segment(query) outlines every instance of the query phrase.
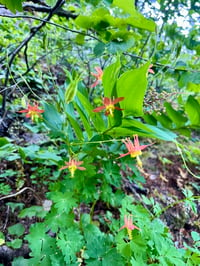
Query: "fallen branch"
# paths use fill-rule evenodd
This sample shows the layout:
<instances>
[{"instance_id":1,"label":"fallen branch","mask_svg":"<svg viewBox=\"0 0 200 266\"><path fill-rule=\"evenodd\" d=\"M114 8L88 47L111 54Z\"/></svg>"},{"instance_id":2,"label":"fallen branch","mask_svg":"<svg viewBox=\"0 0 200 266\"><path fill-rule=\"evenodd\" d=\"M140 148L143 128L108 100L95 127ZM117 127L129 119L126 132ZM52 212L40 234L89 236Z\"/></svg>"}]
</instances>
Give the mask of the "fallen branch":
<instances>
[{"instance_id":1,"label":"fallen branch","mask_svg":"<svg viewBox=\"0 0 200 266\"><path fill-rule=\"evenodd\" d=\"M0 201L8 198L14 197L22 193L26 190L30 190L34 192L35 192L32 188L28 187L26 187L17 192L9 195L4 196L0 198Z\"/></svg>"}]
</instances>

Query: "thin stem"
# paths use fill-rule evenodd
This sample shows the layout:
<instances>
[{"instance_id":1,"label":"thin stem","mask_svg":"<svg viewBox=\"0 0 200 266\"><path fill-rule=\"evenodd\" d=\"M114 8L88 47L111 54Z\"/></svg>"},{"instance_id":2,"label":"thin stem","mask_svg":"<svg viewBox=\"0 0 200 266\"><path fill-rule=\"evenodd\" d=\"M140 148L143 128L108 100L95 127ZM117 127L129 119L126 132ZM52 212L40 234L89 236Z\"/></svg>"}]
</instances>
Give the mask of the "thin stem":
<instances>
[{"instance_id":1,"label":"thin stem","mask_svg":"<svg viewBox=\"0 0 200 266\"><path fill-rule=\"evenodd\" d=\"M186 163L186 161L183 155L182 151L178 145L178 144L179 143L175 142L177 149L179 153L180 154L183 161L183 163L188 172L194 177L200 179L200 176L195 175L189 168Z\"/></svg>"},{"instance_id":2,"label":"thin stem","mask_svg":"<svg viewBox=\"0 0 200 266\"><path fill-rule=\"evenodd\" d=\"M195 200L199 200L200 198L200 196L192 196L188 198L187 197L183 199L175 201L175 202L170 204L164 208L159 211L153 218L154 219L158 217L163 213L167 211L168 209L173 207L188 200L188 201Z\"/></svg>"}]
</instances>

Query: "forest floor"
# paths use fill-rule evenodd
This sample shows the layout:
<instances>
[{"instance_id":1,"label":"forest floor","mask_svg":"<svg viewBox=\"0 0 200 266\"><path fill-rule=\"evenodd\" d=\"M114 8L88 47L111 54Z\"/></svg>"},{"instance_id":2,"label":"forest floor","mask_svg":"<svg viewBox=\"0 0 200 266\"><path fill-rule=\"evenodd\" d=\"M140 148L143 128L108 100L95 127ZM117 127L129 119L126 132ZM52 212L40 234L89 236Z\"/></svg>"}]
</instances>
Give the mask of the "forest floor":
<instances>
[{"instance_id":1,"label":"forest floor","mask_svg":"<svg viewBox=\"0 0 200 266\"><path fill-rule=\"evenodd\" d=\"M143 161L143 168L141 172L145 179L145 183L138 188L128 181L125 176L123 183L123 188L127 194L132 195L137 200L144 203L143 196L154 202L154 205L144 205L151 211L159 205L160 209L166 209L164 212L160 213L160 217L169 228L173 238L174 242L177 247L183 247L183 242L192 245L191 231L200 232L200 205L197 205L197 215L184 203L179 201L185 198L183 193L183 189L190 189L195 195L199 195L200 189L200 183L198 179L191 175L185 167L183 161L174 144L160 142L159 147L152 148L150 152L144 152ZM0 201L0 229L5 233L7 242L11 240L7 227L21 222L26 229L24 235L28 233L30 225L41 220L41 218L34 217L18 218L19 208L12 210L6 203L11 202L21 204L26 208L37 205L41 206L45 199L45 193L48 189L48 184L42 184L32 183L30 177L32 173L32 167L35 165L29 164L23 165L19 159L12 161L2 160L0 163L1 174L8 169L25 173L23 186L30 188L17 195ZM102 216L108 210L101 202L97 202L94 212L96 219L98 219L98 215ZM16 176L7 178L7 182L13 189L10 194L16 193ZM38 140L36 135L27 135L27 132L20 132L20 138L29 138L30 143ZM190 163L187 167L195 174L197 174L198 166ZM88 211L89 206L83 206L83 210ZM110 212L118 212L113 208ZM33 191L37 191L36 195Z\"/></svg>"}]
</instances>

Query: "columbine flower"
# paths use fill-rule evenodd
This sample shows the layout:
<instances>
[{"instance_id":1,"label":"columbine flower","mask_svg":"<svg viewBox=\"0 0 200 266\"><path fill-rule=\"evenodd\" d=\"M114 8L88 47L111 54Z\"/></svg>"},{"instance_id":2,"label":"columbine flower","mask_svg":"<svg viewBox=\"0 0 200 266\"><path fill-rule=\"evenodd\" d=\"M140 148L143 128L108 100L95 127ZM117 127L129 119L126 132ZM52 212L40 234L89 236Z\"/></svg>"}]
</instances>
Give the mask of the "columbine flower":
<instances>
[{"instance_id":1,"label":"columbine flower","mask_svg":"<svg viewBox=\"0 0 200 266\"><path fill-rule=\"evenodd\" d=\"M95 67L95 69L97 73L91 73L91 75L93 75L96 79L96 80L91 86L92 89L94 87L101 82L103 74L103 70L99 67Z\"/></svg>"},{"instance_id":2,"label":"columbine flower","mask_svg":"<svg viewBox=\"0 0 200 266\"><path fill-rule=\"evenodd\" d=\"M155 74L154 70L152 69L153 65L154 64L150 64L148 71L148 73Z\"/></svg>"},{"instance_id":3,"label":"columbine flower","mask_svg":"<svg viewBox=\"0 0 200 266\"><path fill-rule=\"evenodd\" d=\"M44 111L44 110L38 108L39 106L36 102L33 106L29 104L28 103L27 109L25 109L17 112L22 113L27 113L26 116L27 118L31 118L32 121L37 121L40 116L41 118L41 113L45 112Z\"/></svg>"},{"instance_id":4,"label":"columbine flower","mask_svg":"<svg viewBox=\"0 0 200 266\"><path fill-rule=\"evenodd\" d=\"M68 168L71 174L72 179L74 176L74 174L77 168L78 169L82 171L87 169L83 167L78 166L80 165L84 162L82 161L77 161L74 159L70 159L69 162L65 162L66 165L59 169L62 170Z\"/></svg>"},{"instance_id":5,"label":"columbine flower","mask_svg":"<svg viewBox=\"0 0 200 266\"><path fill-rule=\"evenodd\" d=\"M141 151L152 144L145 145L141 145L139 144L138 135L135 135L134 138L134 143L129 139L131 138L125 138L127 139L121 141L126 145L126 146L128 150L128 152L124 154L121 154L119 158L129 155L133 158L136 157L138 166L142 167L142 163L139 157L142 153Z\"/></svg>"},{"instance_id":6,"label":"columbine flower","mask_svg":"<svg viewBox=\"0 0 200 266\"><path fill-rule=\"evenodd\" d=\"M114 105L119 102L123 100L124 98L125 97L121 97L114 99L113 100L107 97L104 97L103 100L103 104L105 105L96 108L92 111L95 112L99 112L104 109L105 109L105 115L111 115L113 118L114 109L119 110L124 110L120 108L115 106Z\"/></svg>"},{"instance_id":7,"label":"columbine flower","mask_svg":"<svg viewBox=\"0 0 200 266\"><path fill-rule=\"evenodd\" d=\"M132 230L136 229L139 230L141 229L139 228L132 223L132 219L131 215L125 215L124 218L124 225L118 230L121 230L125 228L127 229L128 235L130 240L132 240Z\"/></svg>"}]
</instances>

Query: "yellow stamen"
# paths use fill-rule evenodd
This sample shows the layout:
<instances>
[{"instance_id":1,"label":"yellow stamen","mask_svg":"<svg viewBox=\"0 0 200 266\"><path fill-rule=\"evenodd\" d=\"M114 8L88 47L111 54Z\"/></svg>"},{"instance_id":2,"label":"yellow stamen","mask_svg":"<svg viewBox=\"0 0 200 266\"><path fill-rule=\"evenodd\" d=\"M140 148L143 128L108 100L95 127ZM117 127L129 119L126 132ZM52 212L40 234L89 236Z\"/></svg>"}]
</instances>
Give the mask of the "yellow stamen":
<instances>
[{"instance_id":1,"label":"yellow stamen","mask_svg":"<svg viewBox=\"0 0 200 266\"><path fill-rule=\"evenodd\" d=\"M115 108L113 104L110 104L106 106L106 110L109 114L110 115L113 117L113 112Z\"/></svg>"},{"instance_id":2,"label":"yellow stamen","mask_svg":"<svg viewBox=\"0 0 200 266\"><path fill-rule=\"evenodd\" d=\"M141 150L140 150L138 151L131 152L130 157L131 155L131 158L139 157L137 156L142 154Z\"/></svg>"},{"instance_id":3,"label":"yellow stamen","mask_svg":"<svg viewBox=\"0 0 200 266\"><path fill-rule=\"evenodd\" d=\"M141 169L143 165L141 160L140 160L139 156L136 156L137 164Z\"/></svg>"},{"instance_id":4,"label":"yellow stamen","mask_svg":"<svg viewBox=\"0 0 200 266\"><path fill-rule=\"evenodd\" d=\"M127 228L127 232L129 237L129 240L132 240L132 230Z\"/></svg>"},{"instance_id":5,"label":"yellow stamen","mask_svg":"<svg viewBox=\"0 0 200 266\"><path fill-rule=\"evenodd\" d=\"M76 172L77 166L75 165L71 165L70 167L69 165L69 170L71 174L72 179L74 176L75 170Z\"/></svg>"}]
</instances>

